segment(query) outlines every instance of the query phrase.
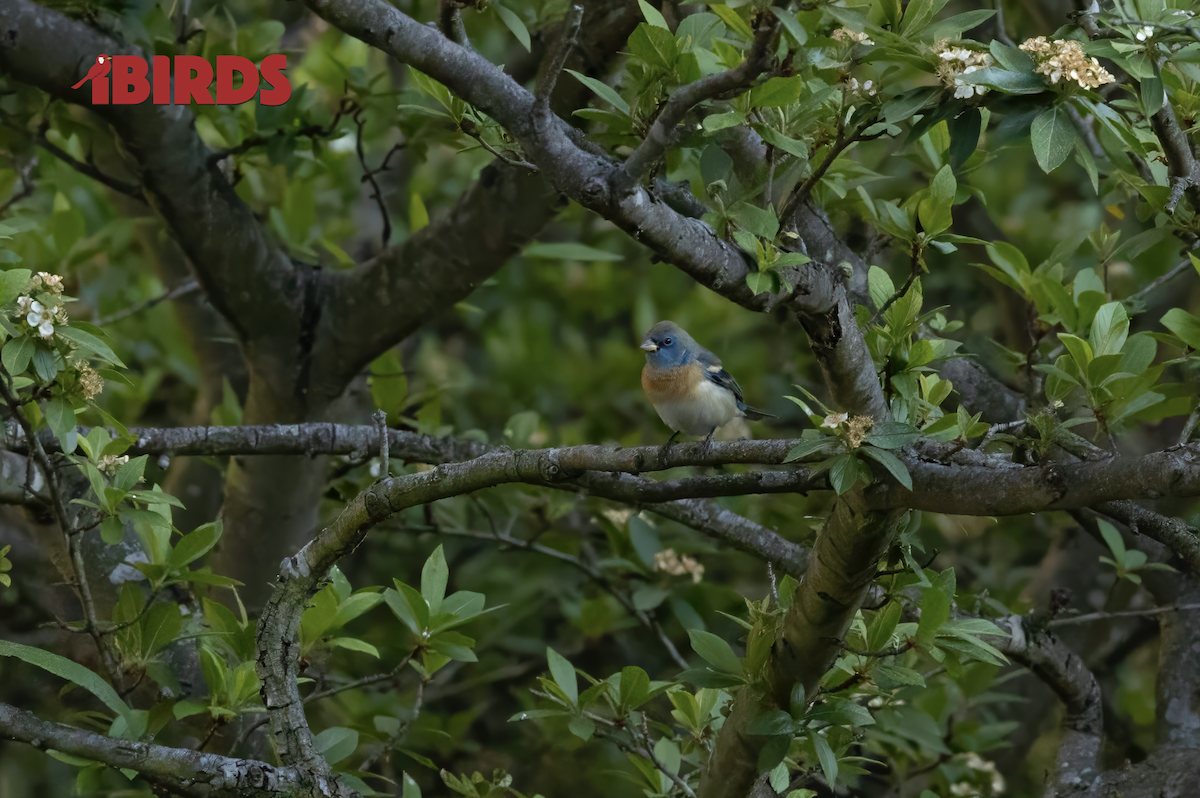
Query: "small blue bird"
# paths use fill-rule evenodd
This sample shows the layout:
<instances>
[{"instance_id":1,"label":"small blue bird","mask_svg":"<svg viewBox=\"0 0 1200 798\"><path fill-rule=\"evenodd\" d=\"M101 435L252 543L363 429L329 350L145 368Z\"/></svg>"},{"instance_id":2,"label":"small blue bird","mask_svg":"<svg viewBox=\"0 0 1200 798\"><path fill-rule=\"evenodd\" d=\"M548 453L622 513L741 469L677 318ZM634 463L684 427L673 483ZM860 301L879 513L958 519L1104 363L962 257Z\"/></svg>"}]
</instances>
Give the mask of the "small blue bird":
<instances>
[{"instance_id":1,"label":"small blue bird","mask_svg":"<svg viewBox=\"0 0 1200 798\"><path fill-rule=\"evenodd\" d=\"M716 429L739 417L755 420L776 417L744 404L741 387L722 366L721 361L711 352L697 344L691 336L674 322L662 321L653 326L646 335L640 348L646 352L646 363L642 372L642 387L661 419L674 433L663 447L669 447L680 432L703 438L705 447L710 443Z\"/></svg>"}]
</instances>

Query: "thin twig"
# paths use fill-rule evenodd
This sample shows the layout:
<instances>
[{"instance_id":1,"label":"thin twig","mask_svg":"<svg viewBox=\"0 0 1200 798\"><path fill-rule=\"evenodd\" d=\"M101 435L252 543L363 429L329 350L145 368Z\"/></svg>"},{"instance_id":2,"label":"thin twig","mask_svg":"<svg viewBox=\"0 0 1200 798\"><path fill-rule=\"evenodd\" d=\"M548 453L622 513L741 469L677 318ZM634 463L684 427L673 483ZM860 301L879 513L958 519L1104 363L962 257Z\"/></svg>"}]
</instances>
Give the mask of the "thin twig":
<instances>
[{"instance_id":1,"label":"thin twig","mask_svg":"<svg viewBox=\"0 0 1200 798\"><path fill-rule=\"evenodd\" d=\"M413 657L411 651L389 672L375 674L322 691L313 693L303 699L305 704L318 700L330 697L346 691L369 686L394 679Z\"/></svg>"},{"instance_id":2,"label":"thin twig","mask_svg":"<svg viewBox=\"0 0 1200 798\"><path fill-rule=\"evenodd\" d=\"M294 137L304 137L312 139L327 138L333 135L342 117L359 108L358 102L347 98L341 100L337 111L329 126L310 125L290 134ZM207 165L212 166L229 157L242 154L254 148L266 145L273 139L287 135L285 131L281 129L268 136L255 136L245 139L237 145L231 148L214 152L207 157Z\"/></svg>"},{"instance_id":3,"label":"thin twig","mask_svg":"<svg viewBox=\"0 0 1200 798\"><path fill-rule=\"evenodd\" d=\"M19 179L22 187L16 191L3 205L0 205L0 217L8 212L9 208L19 202L33 194L35 188L35 184L30 175L38 162L36 155L26 163L23 169L18 170Z\"/></svg>"},{"instance_id":4,"label":"thin twig","mask_svg":"<svg viewBox=\"0 0 1200 798\"><path fill-rule=\"evenodd\" d=\"M778 18L770 12L763 12L760 16L753 43L745 61L733 69L707 76L677 88L663 107L644 139L627 159L622 170L616 174L622 185L618 187L620 191L629 192L654 164L661 159L670 145L677 127L690 110L702 102L748 89L757 78L769 70L773 44L780 26Z\"/></svg>"},{"instance_id":5,"label":"thin twig","mask_svg":"<svg viewBox=\"0 0 1200 798\"><path fill-rule=\"evenodd\" d=\"M1182 261L1166 273L1160 276L1128 297L1127 300L1136 300L1141 299L1151 293L1162 285L1172 280L1176 277L1194 268L1190 257L1185 257Z\"/></svg>"},{"instance_id":6,"label":"thin twig","mask_svg":"<svg viewBox=\"0 0 1200 798\"><path fill-rule=\"evenodd\" d=\"M364 171L361 181L370 183L373 191L372 196L378 206L383 222L382 245L385 249L390 241L391 229L390 216L384 199L382 190L376 178L377 174L388 169L388 164L392 154L404 148L404 143L394 145L385 157L380 167L372 171L367 164L363 143L363 131L366 121L364 117L365 109L357 106L352 116L357 128L355 143L355 149L361 165Z\"/></svg>"},{"instance_id":7,"label":"thin twig","mask_svg":"<svg viewBox=\"0 0 1200 798\"><path fill-rule=\"evenodd\" d=\"M916 280L919 273L919 254L920 250L918 244L913 242L911 253L910 274L901 288L893 293L873 316L867 326L868 328L873 327L891 306L898 300L906 295Z\"/></svg>"},{"instance_id":8,"label":"thin twig","mask_svg":"<svg viewBox=\"0 0 1200 798\"><path fill-rule=\"evenodd\" d=\"M514 537L493 527L494 532L476 532L468 530L443 530L443 534L451 534L485 540L493 540L512 547L541 554L571 564L588 576L609 593L636 619L647 629L656 635L674 662L682 668L689 667L687 661L679 654L678 650L657 621L648 614L636 608L630 598L612 584L602 572L580 558L546 546Z\"/></svg>"},{"instance_id":9,"label":"thin twig","mask_svg":"<svg viewBox=\"0 0 1200 798\"><path fill-rule=\"evenodd\" d=\"M577 44L578 33L584 12L582 5L572 4L568 9L563 25L562 35L547 55L536 87L536 100L543 109L547 109L558 79L570 54Z\"/></svg>"},{"instance_id":10,"label":"thin twig","mask_svg":"<svg viewBox=\"0 0 1200 798\"><path fill-rule=\"evenodd\" d=\"M1071 625L1118 618L1133 617L1143 617L1175 612L1200 610L1200 604L1189 604L1150 608L1142 610L1135 610L1104 612L1097 612L1063 618L1057 618L1049 621L1046 626L1051 627Z\"/></svg>"},{"instance_id":11,"label":"thin twig","mask_svg":"<svg viewBox=\"0 0 1200 798\"><path fill-rule=\"evenodd\" d=\"M200 283L193 277L188 277L176 286L155 297L144 302L129 307L103 318L95 319L93 323L99 326L103 326L115 323L153 307L163 302L177 299L192 293L200 289Z\"/></svg>"},{"instance_id":12,"label":"thin twig","mask_svg":"<svg viewBox=\"0 0 1200 798\"><path fill-rule=\"evenodd\" d=\"M843 122L839 120L837 136L822 162L807 179L797 186L785 201L779 215L780 220L789 220L802 203L806 201L818 182L822 179L832 164L847 147L860 140L863 131L876 120L874 115L859 123L848 136L845 131Z\"/></svg>"},{"instance_id":13,"label":"thin twig","mask_svg":"<svg viewBox=\"0 0 1200 798\"><path fill-rule=\"evenodd\" d=\"M39 145L75 170L118 192L144 203L145 199L140 186L135 184L125 182L104 173L91 162L79 161L47 138L44 131L48 128L44 126L38 132L37 136Z\"/></svg>"}]
</instances>

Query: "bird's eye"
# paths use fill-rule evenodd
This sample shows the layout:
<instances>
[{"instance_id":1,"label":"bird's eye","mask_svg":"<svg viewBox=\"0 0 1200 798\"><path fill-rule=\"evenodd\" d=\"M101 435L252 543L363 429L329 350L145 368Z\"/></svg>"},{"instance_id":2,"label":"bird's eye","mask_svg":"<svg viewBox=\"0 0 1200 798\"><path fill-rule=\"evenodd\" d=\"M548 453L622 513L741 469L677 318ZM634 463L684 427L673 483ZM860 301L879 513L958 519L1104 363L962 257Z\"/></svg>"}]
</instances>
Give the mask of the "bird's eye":
<instances>
[{"instance_id":1,"label":"bird's eye","mask_svg":"<svg viewBox=\"0 0 1200 798\"><path fill-rule=\"evenodd\" d=\"M672 338L668 337L664 339L663 344L665 346L670 346L672 343Z\"/></svg>"}]
</instances>

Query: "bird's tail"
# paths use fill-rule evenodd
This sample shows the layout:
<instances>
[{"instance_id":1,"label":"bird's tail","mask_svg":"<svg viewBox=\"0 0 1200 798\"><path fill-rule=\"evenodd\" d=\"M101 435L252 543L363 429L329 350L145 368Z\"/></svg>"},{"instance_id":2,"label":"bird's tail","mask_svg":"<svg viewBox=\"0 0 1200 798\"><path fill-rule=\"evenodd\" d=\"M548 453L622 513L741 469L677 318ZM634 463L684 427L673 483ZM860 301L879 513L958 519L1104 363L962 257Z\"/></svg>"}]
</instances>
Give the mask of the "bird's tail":
<instances>
[{"instance_id":1,"label":"bird's tail","mask_svg":"<svg viewBox=\"0 0 1200 798\"><path fill-rule=\"evenodd\" d=\"M740 403L740 408L746 417L752 420L770 419L777 418L775 415L765 412L742 403Z\"/></svg>"}]
</instances>

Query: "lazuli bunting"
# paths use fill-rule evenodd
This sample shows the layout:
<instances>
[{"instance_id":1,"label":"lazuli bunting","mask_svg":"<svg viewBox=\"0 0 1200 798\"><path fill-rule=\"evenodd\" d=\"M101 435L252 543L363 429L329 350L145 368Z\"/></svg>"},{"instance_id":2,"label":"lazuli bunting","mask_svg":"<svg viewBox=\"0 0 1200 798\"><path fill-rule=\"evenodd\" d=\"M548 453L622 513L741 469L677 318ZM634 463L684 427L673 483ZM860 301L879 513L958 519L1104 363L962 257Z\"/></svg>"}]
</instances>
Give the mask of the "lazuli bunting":
<instances>
[{"instance_id":1,"label":"lazuli bunting","mask_svg":"<svg viewBox=\"0 0 1200 798\"><path fill-rule=\"evenodd\" d=\"M646 335L640 348L646 352L646 363L642 372L642 386L662 421L675 432L664 446L669 446L680 432L705 439L706 446L710 443L716 429L739 417L755 420L776 417L745 404L740 386L723 367L719 358L699 345L687 332L671 321L662 321L653 326Z\"/></svg>"}]
</instances>

